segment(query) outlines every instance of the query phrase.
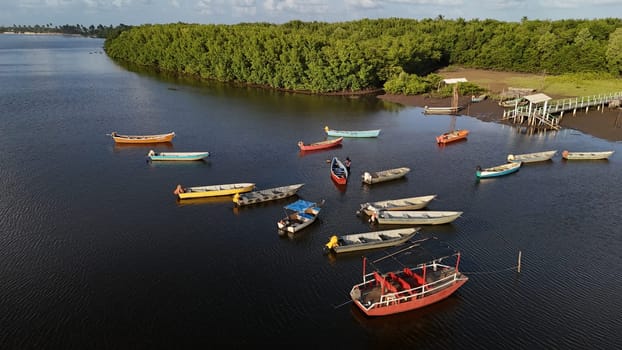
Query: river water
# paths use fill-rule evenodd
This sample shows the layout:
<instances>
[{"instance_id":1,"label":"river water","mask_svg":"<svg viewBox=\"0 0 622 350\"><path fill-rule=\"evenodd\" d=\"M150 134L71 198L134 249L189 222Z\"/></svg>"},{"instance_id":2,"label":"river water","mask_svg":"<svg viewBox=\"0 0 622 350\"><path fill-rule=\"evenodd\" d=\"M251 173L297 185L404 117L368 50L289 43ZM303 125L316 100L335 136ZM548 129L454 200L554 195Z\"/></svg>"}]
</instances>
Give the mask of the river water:
<instances>
[{"instance_id":1,"label":"river water","mask_svg":"<svg viewBox=\"0 0 622 350\"><path fill-rule=\"evenodd\" d=\"M403 107L373 98L321 97L191 81L156 75L117 65L102 52L103 40L56 36L0 35L0 185L0 349L181 349L212 348L219 345L325 345L330 348L507 349L621 349L622 237L620 233L622 146L571 130L528 135L515 127L458 116L455 126L472 131L467 141L438 147L434 136L449 130L451 116L424 116L421 108ZM373 319L365 317L347 300L350 287L361 280L363 253L336 257L322 253L329 236L380 229L354 214L363 202L437 193L429 210L459 210L465 213L452 224L424 227L420 237L430 237L462 252L461 270L471 278L454 296L427 308L394 316ZM180 202L171 194L176 185L192 186L253 181L259 189L304 182L297 198L325 202L317 222L293 236L279 236L276 225L291 199L236 209L229 198ZM508 153L525 153L558 149L553 161L523 166L517 173L496 179L475 180L475 167L503 164ZM325 139L324 126L346 130L382 129L378 139L345 139L341 148L305 154L298 152L297 141L313 142ZM172 144L119 147L106 135L113 131L129 134L177 132ZM207 161L178 164L148 163L145 156L149 150L211 151ZM404 179L370 186L361 183L361 173L404 166L412 168ZM353 177L345 188L338 188L330 179L327 159L351 157ZM563 149L574 151L616 150L609 161L564 161L560 156ZM365 252L372 259L387 252ZM522 256L520 274L516 268L519 251Z\"/></svg>"}]
</instances>

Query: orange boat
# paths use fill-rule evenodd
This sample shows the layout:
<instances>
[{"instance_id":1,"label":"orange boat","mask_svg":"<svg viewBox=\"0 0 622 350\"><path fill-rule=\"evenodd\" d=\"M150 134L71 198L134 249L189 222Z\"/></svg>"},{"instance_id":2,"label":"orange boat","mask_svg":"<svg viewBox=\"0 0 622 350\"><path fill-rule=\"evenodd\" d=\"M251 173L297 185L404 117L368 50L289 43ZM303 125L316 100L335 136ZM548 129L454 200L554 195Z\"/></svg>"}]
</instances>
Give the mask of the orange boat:
<instances>
[{"instance_id":1,"label":"orange boat","mask_svg":"<svg viewBox=\"0 0 622 350\"><path fill-rule=\"evenodd\" d=\"M333 147L337 146L341 144L343 140L343 137L338 137L340 138L325 140L326 141L321 141L309 144L304 144L303 140L298 142L298 147L303 151L307 151L324 149Z\"/></svg>"},{"instance_id":2,"label":"orange boat","mask_svg":"<svg viewBox=\"0 0 622 350\"><path fill-rule=\"evenodd\" d=\"M343 163L336 157L333 157L331 161L331 177L337 184L341 185L345 185L347 182L349 174L347 169Z\"/></svg>"},{"instance_id":3,"label":"orange boat","mask_svg":"<svg viewBox=\"0 0 622 350\"><path fill-rule=\"evenodd\" d=\"M156 143L171 142L175 136L174 132L164 134L148 135L127 135L119 134L116 132L112 132L110 135L116 143L124 143L139 144Z\"/></svg>"},{"instance_id":4,"label":"orange boat","mask_svg":"<svg viewBox=\"0 0 622 350\"><path fill-rule=\"evenodd\" d=\"M368 316L386 316L418 309L440 301L450 296L468 281L468 277L458 270L460 258L459 252L449 256L435 259L416 266L382 274L376 271L365 274L366 259L364 258L363 282L354 286L350 292L351 298L356 306ZM453 264L449 265L443 261L453 260Z\"/></svg>"},{"instance_id":5,"label":"orange boat","mask_svg":"<svg viewBox=\"0 0 622 350\"><path fill-rule=\"evenodd\" d=\"M440 144L444 144L464 139L466 139L469 133L469 131L465 129L459 129L461 130L456 130L449 132L444 133L436 137L436 141Z\"/></svg>"}]
</instances>

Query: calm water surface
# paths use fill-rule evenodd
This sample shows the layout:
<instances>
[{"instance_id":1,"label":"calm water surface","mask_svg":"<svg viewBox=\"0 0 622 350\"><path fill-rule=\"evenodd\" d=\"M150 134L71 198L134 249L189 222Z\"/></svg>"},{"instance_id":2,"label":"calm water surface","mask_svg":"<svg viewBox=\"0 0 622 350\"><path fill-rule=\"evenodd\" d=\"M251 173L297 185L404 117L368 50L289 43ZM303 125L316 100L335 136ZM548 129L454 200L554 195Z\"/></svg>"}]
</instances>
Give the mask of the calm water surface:
<instances>
[{"instance_id":1,"label":"calm water surface","mask_svg":"<svg viewBox=\"0 0 622 350\"><path fill-rule=\"evenodd\" d=\"M103 52L101 39L0 35L0 185L0 349L184 349L209 348L221 344L325 345L330 348L507 349L621 349L622 240L620 222L622 146L571 130L529 136L515 128L460 115L456 126L472 131L467 141L438 148L433 137L449 129L450 116L423 116L421 108L404 108L372 98L359 99L295 95L215 84L200 84L144 73L116 65ZM422 237L432 237L462 252L461 268L471 280L449 299L425 309L385 318L369 319L347 302L349 289L361 279L361 254L327 257L321 251L330 236L378 229L354 214L362 202L431 194L439 195L428 209L465 211L463 216L450 225L424 227ZM305 182L297 197L315 201L326 200L318 222L292 237L278 235L275 223L284 215L283 206L296 198L236 210L229 198L178 203L171 192L178 183L189 186L254 181L259 189ZM516 174L496 179L475 181L475 167L503 164L508 153L524 153L556 149L559 153L551 162L524 165ZM377 139L345 139L341 148L301 155L295 143L324 140L323 126L339 129L383 129ZM170 145L117 146L108 135L111 131L141 134L175 131L177 136ZM150 150L211 151L208 161L182 164L152 164L144 156ZM361 173L403 166L413 169L404 179L369 187L360 182ZM330 180L327 160L334 156L353 159L353 177L344 190ZM610 161L562 161L560 154L563 149L578 151L616 150ZM516 272L518 251L522 251L522 272ZM370 257L379 257L385 252L369 252Z\"/></svg>"}]
</instances>

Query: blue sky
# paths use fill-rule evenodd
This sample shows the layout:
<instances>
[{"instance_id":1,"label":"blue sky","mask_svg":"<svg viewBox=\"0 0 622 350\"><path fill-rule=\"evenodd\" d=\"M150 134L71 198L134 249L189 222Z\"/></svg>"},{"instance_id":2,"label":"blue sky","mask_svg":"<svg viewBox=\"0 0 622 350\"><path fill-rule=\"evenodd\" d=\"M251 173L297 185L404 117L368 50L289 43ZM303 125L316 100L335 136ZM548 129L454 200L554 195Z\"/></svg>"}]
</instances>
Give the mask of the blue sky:
<instances>
[{"instance_id":1,"label":"blue sky","mask_svg":"<svg viewBox=\"0 0 622 350\"><path fill-rule=\"evenodd\" d=\"M617 17L622 13L622 0L0 0L0 26L47 24L58 25L70 24L115 26L121 24L134 25L179 22L209 24L233 24L243 22L265 22L278 24L294 20L332 22L395 17L417 19L443 17L449 19L494 19L504 21L519 21L524 17L531 19L587 19Z\"/></svg>"}]
</instances>

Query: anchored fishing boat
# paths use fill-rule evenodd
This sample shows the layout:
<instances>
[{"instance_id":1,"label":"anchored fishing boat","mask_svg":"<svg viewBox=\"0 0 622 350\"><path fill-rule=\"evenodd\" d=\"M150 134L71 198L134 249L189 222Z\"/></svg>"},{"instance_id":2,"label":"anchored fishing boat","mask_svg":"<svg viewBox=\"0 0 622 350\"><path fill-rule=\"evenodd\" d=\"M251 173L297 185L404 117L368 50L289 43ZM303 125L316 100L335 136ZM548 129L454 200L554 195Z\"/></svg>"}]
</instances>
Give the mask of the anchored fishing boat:
<instances>
[{"instance_id":1,"label":"anchored fishing boat","mask_svg":"<svg viewBox=\"0 0 622 350\"><path fill-rule=\"evenodd\" d=\"M298 147L299 147L301 151L311 151L325 149L335 147L341 145L343 140L343 137L337 137L339 138L315 142L314 143L306 144L302 141L298 141Z\"/></svg>"},{"instance_id":2,"label":"anchored fishing boat","mask_svg":"<svg viewBox=\"0 0 622 350\"><path fill-rule=\"evenodd\" d=\"M410 173L410 168L406 167L397 168L380 171L374 172L365 172L362 176L362 181L367 184L373 184L393 180L404 177L409 171Z\"/></svg>"},{"instance_id":3,"label":"anchored fishing boat","mask_svg":"<svg viewBox=\"0 0 622 350\"><path fill-rule=\"evenodd\" d=\"M510 154L506 157L508 162L519 162L528 163L545 161L549 160L556 154L557 150L552 150L550 151L545 151L532 153L522 154Z\"/></svg>"},{"instance_id":4,"label":"anchored fishing boat","mask_svg":"<svg viewBox=\"0 0 622 350\"><path fill-rule=\"evenodd\" d=\"M431 195L394 199L364 203L360 204L360 208L356 213L358 216L362 212L370 216L384 210L417 210L425 207L438 195Z\"/></svg>"},{"instance_id":5,"label":"anchored fishing boat","mask_svg":"<svg viewBox=\"0 0 622 350\"><path fill-rule=\"evenodd\" d=\"M260 203L268 201L271 201L289 197L295 195L297 192L304 184L296 184L284 186L277 187L261 190L234 194L233 201L237 206L241 206Z\"/></svg>"},{"instance_id":6,"label":"anchored fishing boat","mask_svg":"<svg viewBox=\"0 0 622 350\"><path fill-rule=\"evenodd\" d=\"M135 144L156 143L171 142L174 137L175 137L175 133L173 132L163 134L145 135L126 135L120 134L115 131L110 134L110 135L116 143L130 143Z\"/></svg>"},{"instance_id":7,"label":"anchored fishing boat","mask_svg":"<svg viewBox=\"0 0 622 350\"><path fill-rule=\"evenodd\" d=\"M331 129L327 126L324 127L325 131L327 134L327 136L340 137L361 138L378 137L379 133L380 133L381 129L364 130L335 130Z\"/></svg>"},{"instance_id":8,"label":"anchored fishing boat","mask_svg":"<svg viewBox=\"0 0 622 350\"><path fill-rule=\"evenodd\" d=\"M562 153L562 157L567 160L598 160L607 159L615 152L613 151L589 152L570 152L565 149Z\"/></svg>"},{"instance_id":9,"label":"anchored fishing boat","mask_svg":"<svg viewBox=\"0 0 622 350\"><path fill-rule=\"evenodd\" d=\"M342 253L389 247L399 245L404 243L411 239L422 228L406 228L358 233L343 235L339 236L335 235L330 238L329 242L325 244L325 250L337 253Z\"/></svg>"}]
</instances>

